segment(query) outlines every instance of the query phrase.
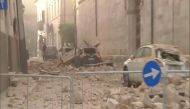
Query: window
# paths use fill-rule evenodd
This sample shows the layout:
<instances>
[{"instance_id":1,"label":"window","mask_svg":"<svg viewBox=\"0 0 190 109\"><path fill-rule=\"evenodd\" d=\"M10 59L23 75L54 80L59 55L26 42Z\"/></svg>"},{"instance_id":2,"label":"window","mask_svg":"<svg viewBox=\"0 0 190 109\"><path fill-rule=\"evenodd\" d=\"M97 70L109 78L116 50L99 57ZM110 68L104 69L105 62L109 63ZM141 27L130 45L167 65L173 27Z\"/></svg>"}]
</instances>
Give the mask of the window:
<instances>
[{"instance_id":1,"label":"window","mask_svg":"<svg viewBox=\"0 0 190 109\"><path fill-rule=\"evenodd\" d=\"M42 20L41 18L42 22L45 22L45 11L42 11L42 16L41 14L42 18L41 16Z\"/></svg>"},{"instance_id":2,"label":"window","mask_svg":"<svg viewBox=\"0 0 190 109\"><path fill-rule=\"evenodd\" d=\"M152 49L147 47L145 48L143 48L142 58L143 57L150 57L151 55L151 51Z\"/></svg>"},{"instance_id":3,"label":"window","mask_svg":"<svg viewBox=\"0 0 190 109\"><path fill-rule=\"evenodd\" d=\"M180 61L180 58L179 53L177 53L166 50L165 50L160 49L156 51L157 57L163 59L165 59L173 61Z\"/></svg>"},{"instance_id":4,"label":"window","mask_svg":"<svg viewBox=\"0 0 190 109\"><path fill-rule=\"evenodd\" d=\"M135 58L139 58L152 56L151 55L152 49L147 47L142 48L138 49L135 55Z\"/></svg>"},{"instance_id":5,"label":"window","mask_svg":"<svg viewBox=\"0 0 190 109\"><path fill-rule=\"evenodd\" d=\"M58 16L60 12L60 0L58 0L57 4L58 2Z\"/></svg>"},{"instance_id":6,"label":"window","mask_svg":"<svg viewBox=\"0 0 190 109\"><path fill-rule=\"evenodd\" d=\"M54 4L53 2L54 8L54 18L55 18L57 14L56 11L57 13L56 9L57 5L56 7L56 0L54 0Z\"/></svg>"},{"instance_id":7,"label":"window","mask_svg":"<svg viewBox=\"0 0 190 109\"><path fill-rule=\"evenodd\" d=\"M49 16L50 21L51 19L51 11L50 13L51 9L51 5L49 5L49 10L48 8Z\"/></svg>"},{"instance_id":8,"label":"window","mask_svg":"<svg viewBox=\"0 0 190 109\"><path fill-rule=\"evenodd\" d=\"M51 21L53 19L54 15L54 7L52 3L51 5L51 12L52 16Z\"/></svg>"},{"instance_id":9,"label":"window","mask_svg":"<svg viewBox=\"0 0 190 109\"><path fill-rule=\"evenodd\" d=\"M135 58L139 58L142 57L143 49L144 48L140 48L140 50L139 48L135 54Z\"/></svg>"}]
</instances>

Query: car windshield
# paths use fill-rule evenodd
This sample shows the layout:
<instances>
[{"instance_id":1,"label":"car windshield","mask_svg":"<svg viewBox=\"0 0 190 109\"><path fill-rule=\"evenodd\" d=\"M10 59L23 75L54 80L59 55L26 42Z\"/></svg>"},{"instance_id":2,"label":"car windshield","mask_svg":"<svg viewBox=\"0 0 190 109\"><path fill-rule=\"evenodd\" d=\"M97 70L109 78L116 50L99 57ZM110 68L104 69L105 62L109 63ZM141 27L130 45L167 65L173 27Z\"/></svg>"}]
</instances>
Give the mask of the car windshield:
<instances>
[{"instance_id":1,"label":"car windshield","mask_svg":"<svg viewBox=\"0 0 190 109\"><path fill-rule=\"evenodd\" d=\"M46 52L48 54L56 54L57 52L57 51L56 47L47 47Z\"/></svg>"},{"instance_id":2,"label":"car windshield","mask_svg":"<svg viewBox=\"0 0 190 109\"><path fill-rule=\"evenodd\" d=\"M165 50L157 50L157 57L160 58L169 60L174 61L180 61L180 57L179 54L171 51Z\"/></svg>"},{"instance_id":3,"label":"car windshield","mask_svg":"<svg viewBox=\"0 0 190 109\"><path fill-rule=\"evenodd\" d=\"M89 54L95 54L96 53L96 49L92 48L85 48L84 51L84 53Z\"/></svg>"}]
</instances>

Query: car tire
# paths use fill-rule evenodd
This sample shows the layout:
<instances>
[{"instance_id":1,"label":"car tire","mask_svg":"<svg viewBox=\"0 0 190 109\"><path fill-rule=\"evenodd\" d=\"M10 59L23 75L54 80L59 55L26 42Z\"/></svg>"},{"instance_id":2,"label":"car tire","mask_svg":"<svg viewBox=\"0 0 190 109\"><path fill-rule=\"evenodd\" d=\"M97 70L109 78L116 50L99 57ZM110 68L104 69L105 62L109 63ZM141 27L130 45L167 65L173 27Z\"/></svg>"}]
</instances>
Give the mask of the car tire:
<instances>
[{"instance_id":1,"label":"car tire","mask_svg":"<svg viewBox=\"0 0 190 109\"><path fill-rule=\"evenodd\" d=\"M129 73L123 73L124 86L131 87L131 82L129 77ZM128 71L128 67L126 66L124 66L123 69L123 71Z\"/></svg>"}]
</instances>

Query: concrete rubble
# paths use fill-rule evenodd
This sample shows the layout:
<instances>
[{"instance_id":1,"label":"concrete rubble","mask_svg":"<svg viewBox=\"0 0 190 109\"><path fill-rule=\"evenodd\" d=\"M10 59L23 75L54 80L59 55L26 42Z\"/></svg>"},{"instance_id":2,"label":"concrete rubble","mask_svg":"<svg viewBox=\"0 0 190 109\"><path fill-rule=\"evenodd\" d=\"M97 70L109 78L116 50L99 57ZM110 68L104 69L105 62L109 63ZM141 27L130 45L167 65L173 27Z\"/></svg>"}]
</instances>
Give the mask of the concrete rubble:
<instances>
[{"instance_id":1,"label":"concrete rubble","mask_svg":"<svg viewBox=\"0 0 190 109\"><path fill-rule=\"evenodd\" d=\"M83 67L77 68L70 66L56 68L56 62L52 61L48 61L43 64L33 62L29 67L30 69L29 73L32 74L53 75L47 72L41 73L40 70L44 69L49 72L58 70L60 71L59 75L73 76L74 80L74 100L75 108L92 109L163 109L164 97L163 90L163 84L161 83L157 87L149 89L144 83L137 87L124 87L122 83L122 74L102 75L88 75L82 76L76 75L76 72L83 71L99 71L122 70L121 66L109 67L111 66L89 67L87 68ZM70 85L69 81L65 80L48 78L29 78L29 83L27 82L27 78L23 78L13 77L11 80L11 85L7 91L6 98L8 102L6 107L18 109L26 108L27 100L29 100L29 106L32 108L49 108L58 109L62 106L67 109L69 106L71 96L70 93ZM168 78L166 93L166 103L167 109L189 109L190 103L189 104L190 90L189 86L190 84L190 79L186 78L178 77L174 74L173 78Z\"/></svg>"}]
</instances>

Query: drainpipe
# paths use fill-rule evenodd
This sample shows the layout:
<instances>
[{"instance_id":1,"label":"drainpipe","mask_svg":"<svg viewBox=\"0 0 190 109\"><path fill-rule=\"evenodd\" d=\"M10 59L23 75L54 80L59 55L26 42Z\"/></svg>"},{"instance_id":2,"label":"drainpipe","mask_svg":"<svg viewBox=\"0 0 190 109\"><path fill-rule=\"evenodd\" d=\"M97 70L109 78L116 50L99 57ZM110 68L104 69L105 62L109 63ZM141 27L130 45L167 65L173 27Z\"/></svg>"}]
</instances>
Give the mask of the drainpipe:
<instances>
[{"instance_id":1,"label":"drainpipe","mask_svg":"<svg viewBox=\"0 0 190 109\"><path fill-rule=\"evenodd\" d=\"M77 53L77 46L78 48L77 39L77 0L74 0L75 4L74 2L74 18L75 30L75 34L74 38L75 36L74 41L75 39L74 43L75 51L75 56Z\"/></svg>"},{"instance_id":2,"label":"drainpipe","mask_svg":"<svg viewBox=\"0 0 190 109\"><path fill-rule=\"evenodd\" d=\"M175 33L174 35L175 29L175 23L174 25L175 21L174 23L175 19L175 17L174 19L175 15L174 10L175 12L174 8L175 10L174 4L175 6L174 1L174 0L172 2L172 45L176 44L175 43L175 36L174 38Z\"/></svg>"},{"instance_id":3,"label":"drainpipe","mask_svg":"<svg viewBox=\"0 0 190 109\"><path fill-rule=\"evenodd\" d=\"M154 42L154 0L151 0L151 44L155 43Z\"/></svg>"},{"instance_id":4,"label":"drainpipe","mask_svg":"<svg viewBox=\"0 0 190 109\"><path fill-rule=\"evenodd\" d=\"M75 48L77 48L77 0L75 0L74 6L75 4L74 9L74 16L75 30Z\"/></svg>"}]
</instances>

